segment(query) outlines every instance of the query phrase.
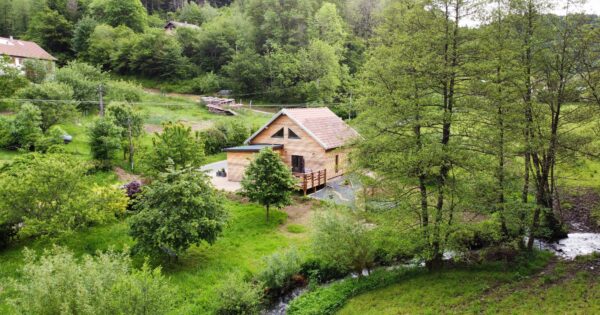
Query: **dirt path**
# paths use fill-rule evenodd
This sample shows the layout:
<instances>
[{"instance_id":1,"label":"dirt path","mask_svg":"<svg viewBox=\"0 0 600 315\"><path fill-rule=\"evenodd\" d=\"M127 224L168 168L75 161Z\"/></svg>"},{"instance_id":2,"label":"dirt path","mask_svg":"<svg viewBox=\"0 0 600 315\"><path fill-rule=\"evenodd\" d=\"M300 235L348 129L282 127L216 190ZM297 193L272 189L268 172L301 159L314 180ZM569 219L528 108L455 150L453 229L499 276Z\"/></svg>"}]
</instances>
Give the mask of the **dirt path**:
<instances>
[{"instance_id":1,"label":"dirt path","mask_svg":"<svg viewBox=\"0 0 600 315\"><path fill-rule=\"evenodd\" d=\"M313 213L312 209L314 205L314 201L297 201L292 205L286 207L282 210L288 214L288 218L285 224L281 225L278 229L284 234L292 236L297 236L300 234L294 233L290 233L288 230L288 226L293 224L296 225L301 225L308 228L311 224Z\"/></svg>"},{"instance_id":2,"label":"dirt path","mask_svg":"<svg viewBox=\"0 0 600 315\"><path fill-rule=\"evenodd\" d=\"M141 176L129 173L125 170L119 167L114 167L113 170L117 176L120 182L128 183L133 181L137 181L144 182L144 180Z\"/></svg>"}]
</instances>

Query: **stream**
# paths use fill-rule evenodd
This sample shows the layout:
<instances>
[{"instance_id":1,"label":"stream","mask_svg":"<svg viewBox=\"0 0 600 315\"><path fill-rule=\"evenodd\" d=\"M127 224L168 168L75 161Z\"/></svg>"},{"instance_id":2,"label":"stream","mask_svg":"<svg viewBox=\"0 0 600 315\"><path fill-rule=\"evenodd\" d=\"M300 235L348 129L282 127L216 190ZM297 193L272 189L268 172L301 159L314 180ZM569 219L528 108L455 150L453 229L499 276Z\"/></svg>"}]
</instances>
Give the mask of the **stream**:
<instances>
[{"instance_id":1,"label":"stream","mask_svg":"<svg viewBox=\"0 0 600 315\"><path fill-rule=\"evenodd\" d=\"M551 243L535 240L535 246L544 250L548 250L554 253L558 256L564 259L571 260L580 255L588 255L596 252L600 253L600 233L581 233L569 233L567 238Z\"/></svg>"}]
</instances>

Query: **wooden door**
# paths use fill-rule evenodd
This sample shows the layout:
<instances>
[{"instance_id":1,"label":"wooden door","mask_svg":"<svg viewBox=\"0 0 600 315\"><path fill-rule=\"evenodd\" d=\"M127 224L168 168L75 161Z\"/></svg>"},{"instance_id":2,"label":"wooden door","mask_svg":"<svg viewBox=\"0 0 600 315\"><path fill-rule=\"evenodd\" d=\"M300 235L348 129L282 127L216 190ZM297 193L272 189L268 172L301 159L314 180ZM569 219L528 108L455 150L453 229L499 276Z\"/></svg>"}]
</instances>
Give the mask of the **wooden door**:
<instances>
[{"instance_id":1,"label":"wooden door","mask_svg":"<svg viewBox=\"0 0 600 315\"><path fill-rule=\"evenodd\" d=\"M305 165L303 156L292 155L292 172L297 173L304 173L305 171Z\"/></svg>"}]
</instances>

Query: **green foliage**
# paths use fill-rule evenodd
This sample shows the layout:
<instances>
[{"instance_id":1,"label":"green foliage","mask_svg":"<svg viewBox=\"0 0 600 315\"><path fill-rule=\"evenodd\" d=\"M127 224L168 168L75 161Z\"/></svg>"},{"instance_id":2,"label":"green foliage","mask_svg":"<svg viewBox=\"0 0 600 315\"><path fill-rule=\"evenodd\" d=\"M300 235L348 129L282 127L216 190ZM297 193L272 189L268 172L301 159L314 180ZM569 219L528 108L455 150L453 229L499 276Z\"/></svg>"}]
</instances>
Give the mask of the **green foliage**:
<instances>
[{"instance_id":1,"label":"green foliage","mask_svg":"<svg viewBox=\"0 0 600 315\"><path fill-rule=\"evenodd\" d=\"M26 78L30 81L38 84L43 82L47 77L52 70L53 66L52 63L44 60L28 59L24 61L23 65Z\"/></svg>"},{"instance_id":2,"label":"green foliage","mask_svg":"<svg viewBox=\"0 0 600 315\"><path fill-rule=\"evenodd\" d=\"M295 186L295 180L288 166L282 161L280 156L269 147L261 150L254 158L246 169L244 176L241 183L242 187L241 194L247 197L252 201L257 202L266 207L267 222L269 219L269 207L274 206L279 208L291 204L291 193Z\"/></svg>"},{"instance_id":3,"label":"green foliage","mask_svg":"<svg viewBox=\"0 0 600 315\"><path fill-rule=\"evenodd\" d=\"M141 2L138 0L93 0L87 9L91 16L102 23L105 23L115 27L122 25L126 26L137 32L143 32L147 27L147 13Z\"/></svg>"},{"instance_id":4,"label":"green foliage","mask_svg":"<svg viewBox=\"0 0 600 315\"><path fill-rule=\"evenodd\" d=\"M188 59L182 56L182 47L176 39L168 35L162 30L151 30L141 35L133 48L130 59L132 70L137 72L142 75L149 77L173 78L180 77L186 77L189 73L188 69L189 65Z\"/></svg>"},{"instance_id":5,"label":"green foliage","mask_svg":"<svg viewBox=\"0 0 600 315\"><path fill-rule=\"evenodd\" d=\"M277 296L293 288L294 282L294 278L292 277L299 275L301 268L301 259L296 249L292 249L282 254L277 253L270 256L265 259L265 268L259 273L257 277L260 282L263 283L268 293L273 296Z\"/></svg>"},{"instance_id":6,"label":"green foliage","mask_svg":"<svg viewBox=\"0 0 600 315\"><path fill-rule=\"evenodd\" d=\"M206 175L194 169L186 169L177 171L172 170L161 174L158 179L147 186L137 198L136 209L138 213L131 218L131 234L137 241L134 251L155 255L175 253L179 254L183 253L193 244L199 245L203 242L214 243L223 230L227 214L223 207L222 197L218 195L210 184Z\"/></svg>"},{"instance_id":7,"label":"green foliage","mask_svg":"<svg viewBox=\"0 0 600 315\"><path fill-rule=\"evenodd\" d=\"M178 21L183 21L200 26L205 22L210 21L218 15L218 10L211 6L209 2L199 6L196 2L187 2L177 11Z\"/></svg>"},{"instance_id":8,"label":"green foliage","mask_svg":"<svg viewBox=\"0 0 600 315\"><path fill-rule=\"evenodd\" d=\"M106 101L113 101L126 102L133 103L142 101L143 91L141 87L137 84L129 81L116 80L106 81Z\"/></svg>"},{"instance_id":9,"label":"green foliage","mask_svg":"<svg viewBox=\"0 0 600 315\"><path fill-rule=\"evenodd\" d=\"M287 310L288 314L292 315L303 314L309 315L326 314L333 314L338 310L351 298L361 293L370 291L396 283L405 278L422 272L423 271L404 268L399 268L392 271L378 270L372 273L367 277L348 279L326 286L320 287L313 291L306 293L295 299L291 302Z\"/></svg>"},{"instance_id":10,"label":"green foliage","mask_svg":"<svg viewBox=\"0 0 600 315\"><path fill-rule=\"evenodd\" d=\"M72 56L73 53L71 47L71 38L73 30L73 24L58 12L52 9L46 8L33 16L30 22L27 33L27 38L35 42L52 53L60 60L65 60Z\"/></svg>"},{"instance_id":11,"label":"green foliage","mask_svg":"<svg viewBox=\"0 0 600 315\"><path fill-rule=\"evenodd\" d=\"M104 253L98 252L96 256L86 255L80 259L75 258L74 254L65 248L55 247L46 251L39 257L31 250L25 250L25 263L22 277L12 283L17 295L11 302L17 314L163 314L173 309L175 300L173 291L168 285L159 268L153 270L145 263L140 270L133 268L131 260L126 252L120 253L109 251Z\"/></svg>"},{"instance_id":12,"label":"green foliage","mask_svg":"<svg viewBox=\"0 0 600 315\"><path fill-rule=\"evenodd\" d=\"M324 263L342 271L352 271L361 276L364 269L369 269L373 266L375 253L373 232L366 226L367 222L359 221L347 214L335 214L334 209L328 209L326 213L317 218L315 225L315 231L312 238L313 254L317 257Z\"/></svg>"},{"instance_id":13,"label":"green foliage","mask_svg":"<svg viewBox=\"0 0 600 315\"><path fill-rule=\"evenodd\" d=\"M28 99L41 110L42 122L40 126L44 132L57 123L66 121L75 113L75 102L73 102L74 92L72 88L66 84L55 82L45 82L41 84L33 84L25 88L18 91L17 94L20 98Z\"/></svg>"},{"instance_id":14,"label":"green foliage","mask_svg":"<svg viewBox=\"0 0 600 315\"><path fill-rule=\"evenodd\" d=\"M84 101L78 105L81 110L90 111L97 108L98 104L86 103L89 101L98 101L99 95L99 86L107 79L105 74L98 68L82 62L73 61L56 71L55 81L68 86L73 90L73 99L79 101Z\"/></svg>"},{"instance_id":15,"label":"green foliage","mask_svg":"<svg viewBox=\"0 0 600 315\"><path fill-rule=\"evenodd\" d=\"M245 314L249 315L254 314L259 314L261 304L263 297L262 289L259 285L247 282L240 278L239 276L231 275L217 288L218 300L218 304L216 313L220 315L224 315Z\"/></svg>"},{"instance_id":16,"label":"green foliage","mask_svg":"<svg viewBox=\"0 0 600 315\"><path fill-rule=\"evenodd\" d=\"M288 224L287 229L287 231L291 233L298 234L306 232L306 227L302 225L298 224Z\"/></svg>"},{"instance_id":17,"label":"green foliage","mask_svg":"<svg viewBox=\"0 0 600 315\"><path fill-rule=\"evenodd\" d=\"M0 56L0 72L4 75L0 75L0 98L8 98L12 96L18 90L27 86L28 82L26 78L21 75L19 70L9 65L9 60L7 56ZM0 108L3 103L4 102L0 102Z\"/></svg>"},{"instance_id":18,"label":"green foliage","mask_svg":"<svg viewBox=\"0 0 600 315\"><path fill-rule=\"evenodd\" d=\"M86 16L80 20L76 25L73 33L72 42L73 51L74 50L78 57L87 59L87 55L89 47L89 40L96 27L99 24L96 20L90 17Z\"/></svg>"},{"instance_id":19,"label":"green foliage","mask_svg":"<svg viewBox=\"0 0 600 315\"><path fill-rule=\"evenodd\" d=\"M42 131L41 127L42 119L42 113L38 107L29 103L25 103L20 108L12 123L12 127L11 134L12 138L9 144L18 146L26 150L34 149L35 145L42 136Z\"/></svg>"},{"instance_id":20,"label":"green foliage","mask_svg":"<svg viewBox=\"0 0 600 315\"><path fill-rule=\"evenodd\" d=\"M3 215L7 213L16 213L17 217L22 218L23 224L19 232L22 236L55 236L100 223L109 222L115 219L115 214L123 213L127 204L127 198L124 192L118 188L90 186L91 178L86 176L87 166L83 163L67 155L47 153L43 155L37 154L26 155L18 158L11 164L5 166L3 171L0 175L0 211Z\"/></svg>"},{"instance_id":21,"label":"green foliage","mask_svg":"<svg viewBox=\"0 0 600 315\"><path fill-rule=\"evenodd\" d=\"M169 122L164 124L162 133L157 133L153 139L153 146L149 162L153 170L159 172L163 172L172 167L177 170L185 168L197 168L201 166L205 158L204 151L204 145L203 141L197 132L194 134L189 126L187 127L180 123L173 123Z\"/></svg>"},{"instance_id":22,"label":"green foliage","mask_svg":"<svg viewBox=\"0 0 600 315\"><path fill-rule=\"evenodd\" d=\"M64 145L64 141L63 137L66 133L61 127L57 126L53 126L35 143L35 148L37 152L44 152L42 153L53 151L60 150L61 145Z\"/></svg>"},{"instance_id":23,"label":"green foliage","mask_svg":"<svg viewBox=\"0 0 600 315\"><path fill-rule=\"evenodd\" d=\"M204 147L206 155L211 155L216 154L222 151L222 149L226 147L227 139L226 135L219 129L215 128L211 128L201 132L201 137L204 141Z\"/></svg>"},{"instance_id":24,"label":"green foliage","mask_svg":"<svg viewBox=\"0 0 600 315\"><path fill-rule=\"evenodd\" d=\"M111 161L115 154L121 147L122 134L123 130L120 126L116 125L112 119L105 118L97 119L89 130L90 148L91 148L92 157L100 162L100 167L103 169L109 169L111 165Z\"/></svg>"},{"instance_id":25,"label":"green foliage","mask_svg":"<svg viewBox=\"0 0 600 315\"><path fill-rule=\"evenodd\" d=\"M0 116L0 148L5 148L9 146L12 142L13 137L12 136L12 121L7 118Z\"/></svg>"}]
</instances>

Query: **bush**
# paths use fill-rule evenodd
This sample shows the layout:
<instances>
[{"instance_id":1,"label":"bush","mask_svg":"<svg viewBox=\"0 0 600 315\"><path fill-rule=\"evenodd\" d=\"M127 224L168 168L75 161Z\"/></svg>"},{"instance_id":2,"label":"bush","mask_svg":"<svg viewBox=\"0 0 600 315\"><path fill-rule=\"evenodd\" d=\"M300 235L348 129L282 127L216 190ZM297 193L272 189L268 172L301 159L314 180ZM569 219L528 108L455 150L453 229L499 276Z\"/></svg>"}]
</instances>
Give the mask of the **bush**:
<instances>
[{"instance_id":1,"label":"bush","mask_svg":"<svg viewBox=\"0 0 600 315\"><path fill-rule=\"evenodd\" d=\"M217 314L223 315L244 314L258 314L261 306L263 297L262 288L258 285L244 281L236 276L230 276L217 290L219 300L217 308Z\"/></svg>"},{"instance_id":2,"label":"bush","mask_svg":"<svg viewBox=\"0 0 600 315\"><path fill-rule=\"evenodd\" d=\"M41 138L43 134L41 129L42 119L42 113L38 107L29 103L25 103L20 108L12 123L12 131L11 129L12 138L9 144L28 150L35 149L35 145Z\"/></svg>"},{"instance_id":3,"label":"bush","mask_svg":"<svg viewBox=\"0 0 600 315\"><path fill-rule=\"evenodd\" d=\"M36 151L44 153L50 151L54 148L63 145L64 141L63 136L67 133L63 129L58 126L52 126L36 143Z\"/></svg>"},{"instance_id":4,"label":"bush","mask_svg":"<svg viewBox=\"0 0 600 315\"><path fill-rule=\"evenodd\" d=\"M368 269L372 267L374 260L375 249L373 245L374 241L373 232L366 227L366 223L357 220L348 214L336 215L333 208L326 212L328 213L317 218L315 226L315 233L312 239L314 255L324 263L334 267L339 270L352 271L360 275L364 269Z\"/></svg>"},{"instance_id":5,"label":"bush","mask_svg":"<svg viewBox=\"0 0 600 315\"><path fill-rule=\"evenodd\" d=\"M30 250L25 250L25 264L22 271L22 277L12 282L14 289L17 293L11 303L17 313L24 314L164 314L174 308L174 291L168 287L166 279L161 275L160 269L151 270L145 263L140 271L133 268L127 253L118 253L114 252L98 253L95 257L86 255L78 262L73 253L63 248L55 247L38 257Z\"/></svg>"},{"instance_id":6,"label":"bush","mask_svg":"<svg viewBox=\"0 0 600 315\"><path fill-rule=\"evenodd\" d=\"M12 214L8 217L23 220L19 233L25 236L55 236L67 233L82 228L115 220L115 214L124 213L127 203L127 198L122 190L112 187L98 187L91 185L94 180L86 176L87 166L82 162L68 155L51 153L41 155L36 153L19 157L0 172L0 209L10 209Z\"/></svg>"},{"instance_id":7,"label":"bush","mask_svg":"<svg viewBox=\"0 0 600 315\"><path fill-rule=\"evenodd\" d=\"M70 86L62 83L54 82L45 82L41 84L34 84L18 91L17 93L20 98L28 99L41 110L42 122L40 126L43 132L47 131L51 126L68 119L75 113L75 102L71 102L74 98L74 91ZM48 101L46 100L53 100L56 102Z\"/></svg>"},{"instance_id":8,"label":"bush","mask_svg":"<svg viewBox=\"0 0 600 315\"><path fill-rule=\"evenodd\" d=\"M12 122L7 118L0 116L0 148L5 148L9 146L12 142Z\"/></svg>"},{"instance_id":9,"label":"bush","mask_svg":"<svg viewBox=\"0 0 600 315\"><path fill-rule=\"evenodd\" d=\"M187 127L180 123L169 123L163 124L164 129L161 134L156 134L153 140L153 150L149 160L152 169L156 172L165 172L171 167L175 169L192 168L200 167L205 158L204 153L204 144L198 132L193 133L190 127Z\"/></svg>"},{"instance_id":10,"label":"bush","mask_svg":"<svg viewBox=\"0 0 600 315\"><path fill-rule=\"evenodd\" d=\"M287 314L294 315L320 315L333 314L343 306L349 299L362 293L385 287L398 282L404 278L424 271L420 269L399 268L391 271L382 270L378 270L372 273L367 277L345 279L327 286L320 287L310 292L305 293L292 301L287 310Z\"/></svg>"},{"instance_id":11,"label":"bush","mask_svg":"<svg viewBox=\"0 0 600 315\"><path fill-rule=\"evenodd\" d=\"M118 127L111 119L102 118L95 121L89 131L90 146L92 155L92 157L100 162L100 167L103 169L110 169L112 159L117 151L121 148L121 136L122 128Z\"/></svg>"},{"instance_id":12,"label":"bush","mask_svg":"<svg viewBox=\"0 0 600 315\"><path fill-rule=\"evenodd\" d=\"M87 101L98 101L99 97L99 87L107 78L105 73L104 73L98 68L83 62L73 61L66 66L61 68L56 71L56 81L63 84L67 85L73 89L73 99L84 102L79 105L79 108L85 111L89 111L97 108L98 104L88 103L84 103Z\"/></svg>"},{"instance_id":13,"label":"bush","mask_svg":"<svg viewBox=\"0 0 600 315\"><path fill-rule=\"evenodd\" d=\"M258 280L264 284L267 290L269 295L278 296L294 288L298 281L304 282L298 276L301 270L301 261L298 252L294 249L293 249L283 254L276 253L265 259L266 266L258 276Z\"/></svg>"},{"instance_id":14,"label":"bush","mask_svg":"<svg viewBox=\"0 0 600 315\"><path fill-rule=\"evenodd\" d=\"M119 80L117 81L108 81L106 84L106 101L117 101L133 103L135 102L139 102L142 100L143 90L139 85L132 82Z\"/></svg>"},{"instance_id":15,"label":"bush","mask_svg":"<svg viewBox=\"0 0 600 315\"><path fill-rule=\"evenodd\" d=\"M24 63L24 70L26 78L32 82L38 84L43 82L46 78L50 72L52 68L52 63L47 61L41 60L31 59L27 59Z\"/></svg>"},{"instance_id":16,"label":"bush","mask_svg":"<svg viewBox=\"0 0 600 315\"><path fill-rule=\"evenodd\" d=\"M344 270L340 270L333 266L324 263L318 259L311 257L301 264L301 273L304 277L309 278L311 286L317 283L325 283L332 280L342 278L348 275L348 272Z\"/></svg>"},{"instance_id":17,"label":"bush","mask_svg":"<svg viewBox=\"0 0 600 315\"><path fill-rule=\"evenodd\" d=\"M200 133L201 137L204 143L205 155L211 155L216 154L221 152L224 147L226 147L227 139L225 135L221 130L215 128L211 128Z\"/></svg>"},{"instance_id":18,"label":"bush","mask_svg":"<svg viewBox=\"0 0 600 315\"><path fill-rule=\"evenodd\" d=\"M216 92L220 90L222 86L220 77L212 72L209 72L193 79L192 79L190 83L192 92L197 93L204 94L208 94Z\"/></svg>"}]
</instances>

